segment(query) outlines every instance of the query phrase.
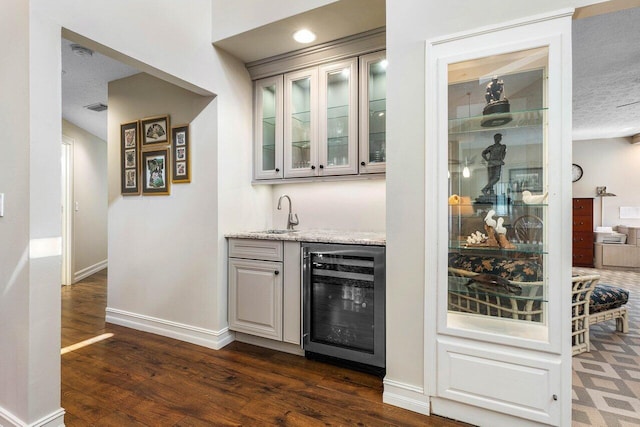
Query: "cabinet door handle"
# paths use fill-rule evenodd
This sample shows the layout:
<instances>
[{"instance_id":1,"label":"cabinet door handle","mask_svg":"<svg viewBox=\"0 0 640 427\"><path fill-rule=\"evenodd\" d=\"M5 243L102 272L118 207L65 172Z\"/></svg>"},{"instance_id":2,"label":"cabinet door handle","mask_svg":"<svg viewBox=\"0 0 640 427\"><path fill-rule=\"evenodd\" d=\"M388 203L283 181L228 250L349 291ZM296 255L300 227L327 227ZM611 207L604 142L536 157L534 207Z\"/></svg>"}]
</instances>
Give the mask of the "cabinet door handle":
<instances>
[{"instance_id":1,"label":"cabinet door handle","mask_svg":"<svg viewBox=\"0 0 640 427\"><path fill-rule=\"evenodd\" d=\"M275 270L274 273L275 275L279 275L279 271L277 270Z\"/></svg>"},{"instance_id":2,"label":"cabinet door handle","mask_svg":"<svg viewBox=\"0 0 640 427\"><path fill-rule=\"evenodd\" d=\"M319 166L320 169L323 169L324 167L321 163Z\"/></svg>"},{"instance_id":3,"label":"cabinet door handle","mask_svg":"<svg viewBox=\"0 0 640 427\"><path fill-rule=\"evenodd\" d=\"M279 172L281 170L279 168L275 168L275 172Z\"/></svg>"},{"instance_id":4,"label":"cabinet door handle","mask_svg":"<svg viewBox=\"0 0 640 427\"><path fill-rule=\"evenodd\" d=\"M360 166L366 166L366 164L363 160L360 164L362 165Z\"/></svg>"},{"instance_id":5,"label":"cabinet door handle","mask_svg":"<svg viewBox=\"0 0 640 427\"><path fill-rule=\"evenodd\" d=\"M311 165L311 169L314 170L315 170L316 166L315 168L315 165Z\"/></svg>"}]
</instances>

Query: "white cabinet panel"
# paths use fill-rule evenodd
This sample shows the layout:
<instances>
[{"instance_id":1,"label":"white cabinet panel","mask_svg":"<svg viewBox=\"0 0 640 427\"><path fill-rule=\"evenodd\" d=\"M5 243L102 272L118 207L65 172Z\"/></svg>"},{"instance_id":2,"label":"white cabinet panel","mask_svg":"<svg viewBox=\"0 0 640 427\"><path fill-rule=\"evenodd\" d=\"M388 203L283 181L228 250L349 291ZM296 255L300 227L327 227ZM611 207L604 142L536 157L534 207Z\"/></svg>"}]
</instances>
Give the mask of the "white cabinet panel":
<instances>
[{"instance_id":1,"label":"white cabinet panel","mask_svg":"<svg viewBox=\"0 0 640 427\"><path fill-rule=\"evenodd\" d=\"M438 346L438 395L445 398L546 423L552 423L559 418L560 404L558 400L560 393L560 367L558 361L533 356L503 348L464 345L441 339Z\"/></svg>"},{"instance_id":2,"label":"white cabinet panel","mask_svg":"<svg viewBox=\"0 0 640 427\"><path fill-rule=\"evenodd\" d=\"M229 257L238 258L272 261L282 261L283 257L283 247L281 241L260 240L244 239L229 239Z\"/></svg>"},{"instance_id":3,"label":"white cabinet panel","mask_svg":"<svg viewBox=\"0 0 640 427\"><path fill-rule=\"evenodd\" d=\"M235 259L229 259L229 326L231 330L248 333L253 335L280 340L282 339L282 274L282 263L263 261Z\"/></svg>"}]
</instances>

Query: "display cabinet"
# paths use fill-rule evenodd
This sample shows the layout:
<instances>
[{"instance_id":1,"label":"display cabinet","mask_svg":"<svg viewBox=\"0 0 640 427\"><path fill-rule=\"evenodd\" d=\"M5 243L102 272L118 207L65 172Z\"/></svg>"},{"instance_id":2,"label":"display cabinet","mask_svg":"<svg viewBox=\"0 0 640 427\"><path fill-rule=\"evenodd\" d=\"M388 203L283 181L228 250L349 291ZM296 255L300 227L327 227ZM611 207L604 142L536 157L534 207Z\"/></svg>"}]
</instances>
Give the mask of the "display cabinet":
<instances>
[{"instance_id":1,"label":"display cabinet","mask_svg":"<svg viewBox=\"0 0 640 427\"><path fill-rule=\"evenodd\" d=\"M376 173L385 172L386 166L386 73L387 63L385 50L361 56L360 60L360 173Z\"/></svg>"},{"instance_id":2,"label":"display cabinet","mask_svg":"<svg viewBox=\"0 0 640 427\"><path fill-rule=\"evenodd\" d=\"M540 47L453 63L447 66L448 123L447 128L448 199L448 307L447 326L496 331L510 336L517 330L525 336L546 337L548 291L544 269L548 243L546 237L548 179L546 174L547 144L546 132L547 112L548 47ZM513 322L524 324L514 329ZM496 70L504 70L501 75L495 75Z\"/></svg>"},{"instance_id":3,"label":"display cabinet","mask_svg":"<svg viewBox=\"0 0 640 427\"><path fill-rule=\"evenodd\" d=\"M426 200L436 200L435 206L427 208L426 294L436 293L436 325L433 331L438 356L434 406L436 412L443 402L456 402L544 423L557 424L569 401L571 338L568 334L571 302L570 243L570 98L567 93L570 64L565 44L570 34L570 22L565 14L560 18L545 18L529 23L521 22L471 35L457 36L428 45L427 120L426 169L434 171L435 182L426 181ZM514 390L486 388L494 378L512 378ZM431 249L432 240L439 242Z\"/></svg>"},{"instance_id":4,"label":"display cabinet","mask_svg":"<svg viewBox=\"0 0 640 427\"><path fill-rule=\"evenodd\" d=\"M283 145L283 120L282 116L283 110L283 75L257 80L254 84L254 103L255 107L254 116L254 139L256 146L254 153L254 175L256 179L271 179L283 177L282 155Z\"/></svg>"},{"instance_id":5,"label":"display cabinet","mask_svg":"<svg viewBox=\"0 0 640 427\"><path fill-rule=\"evenodd\" d=\"M386 62L384 50L356 57L352 57L254 81L254 179L275 182L280 179L366 174L381 174L385 172L386 158Z\"/></svg>"},{"instance_id":6,"label":"display cabinet","mask_svg":"<svg viewBox=\"0 0 640 427\"><path fill-rule=\"evenodd\" d=\"M285 124L284 129L284 144L285 178L298 177L350 174L357 174L357 107L357 58L285 74L284 107Z\"/></svg>"}]
</instances>

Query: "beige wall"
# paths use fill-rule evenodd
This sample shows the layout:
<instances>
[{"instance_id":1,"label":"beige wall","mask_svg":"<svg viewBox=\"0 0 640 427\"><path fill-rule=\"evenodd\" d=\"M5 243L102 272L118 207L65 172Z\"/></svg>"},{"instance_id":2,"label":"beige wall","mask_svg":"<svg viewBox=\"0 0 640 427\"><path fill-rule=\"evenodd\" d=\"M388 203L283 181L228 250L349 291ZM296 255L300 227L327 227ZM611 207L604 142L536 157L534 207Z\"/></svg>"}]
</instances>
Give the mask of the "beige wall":
<instances>
[{"instance_id":1,"label":"beige wall","mask_svg":"<svg viewBox=\"0 0 640 427\"><path fill-rule=\"evenodd\" d=\"M78 207L73 209L73 256L72 273L76 279L81 278L88 273L97 271L105 266L107 261L107 199L108 195L107 182L107 142L63 119L62 124L62 133L73 140L73 194L71 203Z\"/></svg>"},{"instance_id":2,"label":"beige wall","mask_svg":"<svg viewBox=\"0 0 640 427\"><path fill-rule=\"evenodd\" d=\"M596 186L607 186L607 191L618 195L615 197L608 197L604 199L604 226L628 225L635 226L640 226L640 219L621 219L619 207L640 207L640 192L637 187L640 182L640 144L630 145L630 138L612 138L610 139L602 139L575 141L573 145L573 162L579 164L583 169L584 173L582 178L573 184L573 197L595 197ZM594 226L599 226L601 222L601 198L594 198Z\"/></svg>"}]
</instances>

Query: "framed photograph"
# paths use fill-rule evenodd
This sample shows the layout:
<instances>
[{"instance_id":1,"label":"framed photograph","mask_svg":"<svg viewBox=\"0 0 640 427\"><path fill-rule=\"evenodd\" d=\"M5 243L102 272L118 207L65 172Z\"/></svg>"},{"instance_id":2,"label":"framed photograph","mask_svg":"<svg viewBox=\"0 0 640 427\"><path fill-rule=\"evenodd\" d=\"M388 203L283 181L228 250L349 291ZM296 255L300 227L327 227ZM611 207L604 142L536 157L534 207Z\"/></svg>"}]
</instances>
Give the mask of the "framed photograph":
<instances>
[{"instance_id":1,"label":"framed photograph","mask_svg":"<svg viewBox=\"0 0 640 427\"><path fill-rule=\"evenodd\" d=\"M157 144L162 144L166 145L170 143L169 124L169 115L161 116L148 118L141 120L142 145L143 147Z\"/></svg>"},{"instance_id":2,"label":"framed photograph","mask_svg":"<svg viewBox=\"0 0 640 427\"><path fill-rule=\"evenodd\" d=\"M509 170L509 181L513 189L518 192L526 190L533 192L541 192L543 189L543 168L539 167L533 168L518 168Z\"/></svg>"},{"instance_id":3,"label":"framed photograph","mask_svg":"<svg viewBox=\"0 0 640 427\"><path fill-rule=\"evenodd\" d=\"M190 182L190 150L191 148L189 138L189 125L181 125L172 128L173 156L172 181L175 183L186 183Z\"/></svg>"},{"instance_id":4,"label":"framed photograph","mask_svg":"<svg viewBox=\"0 0 640 427\"><path fill-rule=\"evenodd\" d=\"M121 124L121 195L136 195L140 194L139 176L139 155L140 151L139 124L138 120Z\"/></svg>"},{"instance_id":5,"label":"framed photograph","mask_svg":"<svg viewBox=\"0 0 640 427\"><path fill-rule=\"evenodd\" d=\"M151 151L143 151L141 156L142 172L142 191L143 195L170 195L170 174L168 166L169 156L169 148L164 149Z\"/></svg>"}]
</instances>

